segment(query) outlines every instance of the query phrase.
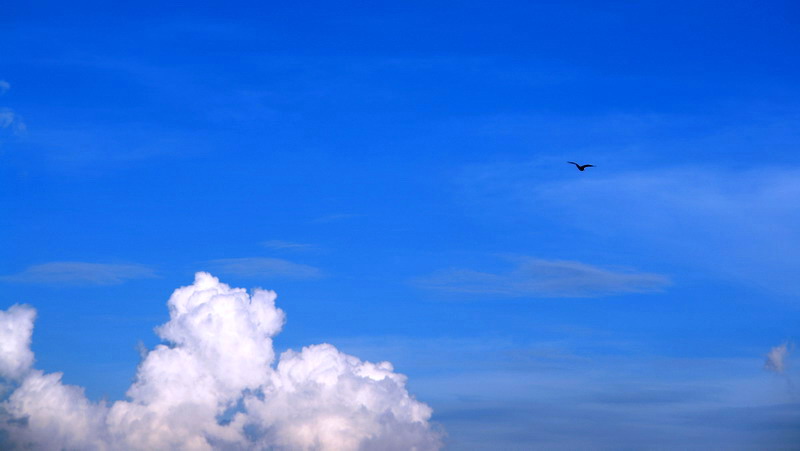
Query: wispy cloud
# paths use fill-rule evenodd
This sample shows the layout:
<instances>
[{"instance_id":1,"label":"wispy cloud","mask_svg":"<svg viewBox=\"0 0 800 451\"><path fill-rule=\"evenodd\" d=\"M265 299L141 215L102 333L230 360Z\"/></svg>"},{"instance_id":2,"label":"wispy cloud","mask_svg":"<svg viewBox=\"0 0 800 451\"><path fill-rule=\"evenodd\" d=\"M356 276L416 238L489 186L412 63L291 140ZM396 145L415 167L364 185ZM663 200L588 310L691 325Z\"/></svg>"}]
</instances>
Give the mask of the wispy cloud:
<instances>
[{"instance_id":1,"label":"wispy cloud","mask_svg":"<svg viewBox=\"0 0 800 451\"><path fill-rule=\"evenodd\" d=\"M0 280L8 282L23 283L34 283L57 284L61 283L72 284L107 285L119 284L132 279L152 278L156 277L155 271L148 266L136 264L112 264L66 261L62 262L52 262L31 266L20 272L15 274L0 276Z\"/></svg>"},{"instance_id":2,"label":"wispy cloud","mask_svg":"<svg viewBox=\"0 0 800 451\"><path fill-rule=\"evenodd\" d=\"M783 373L786 367L786 360L790 352L790 346L788 342L786 342L778 346L772 348L768 354L764 365L764 369L778 373Z\"/></svg>"},{"instance_id":3,"label":"wispy cloud","mask_svg":"<svg viewBox=\"0 0 800 451\"><path fill-rule=\"evenodd\" d=\"M532 162L528 164L499 164L466 170L457 180L470 207L482 214L515 221L547 218L582 230L586 239L614 241L622 246L635 242L637 252L645 251L693 269L782 293L793 294L800 293L800 279L794 276L800 268L794 251L800 244L800 233L794 225L800 218L800 205L795 201L800 194L800 169L791 167L737 170L714 167L688 166L679 168L619 170L610 161L595 172L576 177L563 162Z\"/></svg>"},{"instance_id":4,"label":"wispy cloud","mask_svg":"<svg viewBox=\"0 0 800 451\"><path fill-rule=\"evenodd\" d=\"M254 278L281 278L304 279L318 278L324 276L320 269L313 266L295 263L287 260L277 258L255 257L250 258L233 258L213 260L208 262L214 271L225 274Z\"/></svg>"},{"instance_id":5,"label":"wispy cloud","mask_svg":"<svg viewBox=\"0 0 800 451\"><path fill-rule=\"evenodd\" d=\"M592 297L625 293L638 293L659 291L671 283L665 275L608 269L573 261L547 260L532 258L521 258L515 268L508 272L502 273L483 272L470 269L453 268L439 271L429 276L415 279L413 283L422 288L454 293L481 294L508 297Z\"/></svg>"},{"instance_id":6,"label":"wispy cloud","mask_svg":"<svg viewBox=\"0 0 800 451\"><path fill-rule=\"evenodd\" d=\"M12 110L5 108L0 108L0 129L8 129L15 134L24 134L27 128L21 117Z\"/></svg>"},{"instance_id":7,"label":"wispy cloud","mask_svg":"<svg viewBox=\"0 0 800 451\"><path fill-rule=\"evenodd\" d=\"M647 449L651 448L682 449L697 447L715 449L738 449L741 443L761 443L763 448L786 448L797 442L795 433L800 404L785 402L781 386L765 379L751 355L736 357L678 357L661 355L636 340L624 341L598 330L598 334L580 338L562 335L556 340L544 342L484 336L456 339L449 337L402 337L370 336L334 340L342 349L363 357L383 356L410 373L416 373L417 396L431 401L435 408L435 419L446 426L453 448L486 449L518 449L521 442L534 443L526 448L557 449Z\"/></svg>"},{"instance_id":8,"label":"wispy cloud","mask_svg":"<svg viewBox=\"0 0 800 451\"><path fill-rule=\"evenodd\" d=\"M0 109L0 128L6 128L12 125L15 120L15 116L13 112L7 109Z\"/></svg>"},{"instance_id":9,"label":"wispy cloud","mask_svg":"<svg viewBox=\"0 0 800 451\"><path fill-rule=\"evenodd\" d=\"M280 250L303 251L313 250L315 246L311 244L301 243L279 240L270 240L260 243L264 246L271 249Z\"/></svg>"},{"instance_id":10,"label":"wispy cloud","mask_svg":"<svg viewBox=\"0 0 800 451\"><path fill-rule=\"evenodd\" d=\"M2 107L0 110L0 130L7 129L11 130L15 134L20 134L26 132L26 127L24 122L19 115L9 108ZM10 84L4 80L0 80L0 95L5 94L10 88Z\"/></svg>"}]
</instances>

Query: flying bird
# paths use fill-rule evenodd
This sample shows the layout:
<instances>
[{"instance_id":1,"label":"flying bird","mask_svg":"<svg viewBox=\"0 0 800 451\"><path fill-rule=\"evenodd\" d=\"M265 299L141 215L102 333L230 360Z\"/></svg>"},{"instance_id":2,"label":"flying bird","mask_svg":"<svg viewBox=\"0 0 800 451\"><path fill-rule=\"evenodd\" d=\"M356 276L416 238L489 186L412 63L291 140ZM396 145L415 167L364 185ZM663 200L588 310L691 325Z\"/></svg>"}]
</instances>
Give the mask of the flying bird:
<instances>
[{"instance_id":1,"label":"flying bird","mask_svg":"<svg viewBox=\"0 0 800 451\"><path fill-rule=\"evenodd\" d=\"M591 164L581 165L577 164L579 163L571 162L570 160L569 164L572 164L576 166L580 171L584 171L586 167L595 167L595 166Z\"/></svg>"}]
</instances>

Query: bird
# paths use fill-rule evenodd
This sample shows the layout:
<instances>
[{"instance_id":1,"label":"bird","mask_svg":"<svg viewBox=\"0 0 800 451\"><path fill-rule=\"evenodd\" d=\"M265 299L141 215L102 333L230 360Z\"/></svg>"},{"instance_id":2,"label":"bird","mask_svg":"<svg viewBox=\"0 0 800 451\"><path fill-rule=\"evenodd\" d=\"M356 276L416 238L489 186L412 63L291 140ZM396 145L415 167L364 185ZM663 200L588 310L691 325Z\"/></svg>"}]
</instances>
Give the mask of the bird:
<instances>
[{"instance_id":1,"label":"bird","mask_svg":"<svg viewBox=\"0 0 800 451\"><path fill-rule=\"evenodd\" d=\"M569 161L567 163L575 165L580 171L584 171L586 167L596 167L592 164L580 165L577 163Z\"/></svg>"}]
</instances>

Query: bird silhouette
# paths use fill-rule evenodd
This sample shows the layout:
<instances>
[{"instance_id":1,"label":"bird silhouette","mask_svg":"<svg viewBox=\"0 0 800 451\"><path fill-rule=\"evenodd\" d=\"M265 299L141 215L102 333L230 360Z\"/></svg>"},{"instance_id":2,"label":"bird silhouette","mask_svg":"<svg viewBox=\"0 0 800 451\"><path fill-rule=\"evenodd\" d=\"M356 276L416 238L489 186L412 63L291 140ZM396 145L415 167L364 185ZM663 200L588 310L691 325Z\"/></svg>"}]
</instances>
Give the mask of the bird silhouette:
<instances>
[{"instance_id":1,"label":"bird silhouette","mask_svg":"<svg viewBox=\"0 0 800 451\"><path fill-rule=\"evenodd\" d=\"M595 167L595 166L591 164L581 165L577 164L579 163L571 162L570 160L569 164L572 164L576 166L580 171L584 171L586 167Z\"/></svg>"}]
</instances>

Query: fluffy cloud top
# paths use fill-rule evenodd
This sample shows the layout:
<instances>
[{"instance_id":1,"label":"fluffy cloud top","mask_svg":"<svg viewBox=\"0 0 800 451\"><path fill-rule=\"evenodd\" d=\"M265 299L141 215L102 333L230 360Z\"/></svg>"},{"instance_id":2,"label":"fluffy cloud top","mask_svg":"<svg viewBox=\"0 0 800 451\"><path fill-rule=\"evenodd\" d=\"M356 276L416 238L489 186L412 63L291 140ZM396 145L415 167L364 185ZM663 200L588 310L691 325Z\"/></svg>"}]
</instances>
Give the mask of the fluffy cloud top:
<instances>
[{"instance_id":1,"label":"fluffy cloud top","mask_svg":"<svg viewBox=\"0 0 800 451\"><path fill-rule=\"evenodd\" d=\"M34 356L30 349L30 344L35 312L32 308L26 306L14 305L7 311L0 311L0 375L10 379L16 379L23 375L33 364Z\"/></svg>"},{"instance_id":2,"label":"fluffy cloud top","mask_svg":"<svg viewBox=\"0 0 800 451\"><path fill-rule=\"evenodd\" d=\"M282 328L286 316L275 305L276 293L259 289L250 294L242 289L229 287L207 273L197 273L194 284L175 291L169 300L170 320L156 331L167 343L149 351L138 369L136 380L127 392L128 400L116 402L109 406L88 401L80 388L61 384L61 374L47 374L31 368L33 357L29 349L34 313L32 308L16 307L0 314L0 337L3 341L0 377L16 381L16 388L0 406L0 427L7 433L11 444L20 448L111 450L309 449L330 450L365 449L438 449L442 439L429 423L431 409L407 393L404 376L396 373L388 362L373 364L342 353L329 344L309 346L298 352L286 351L275 367L272 339Z\"/></svg>"}]
</instances>

